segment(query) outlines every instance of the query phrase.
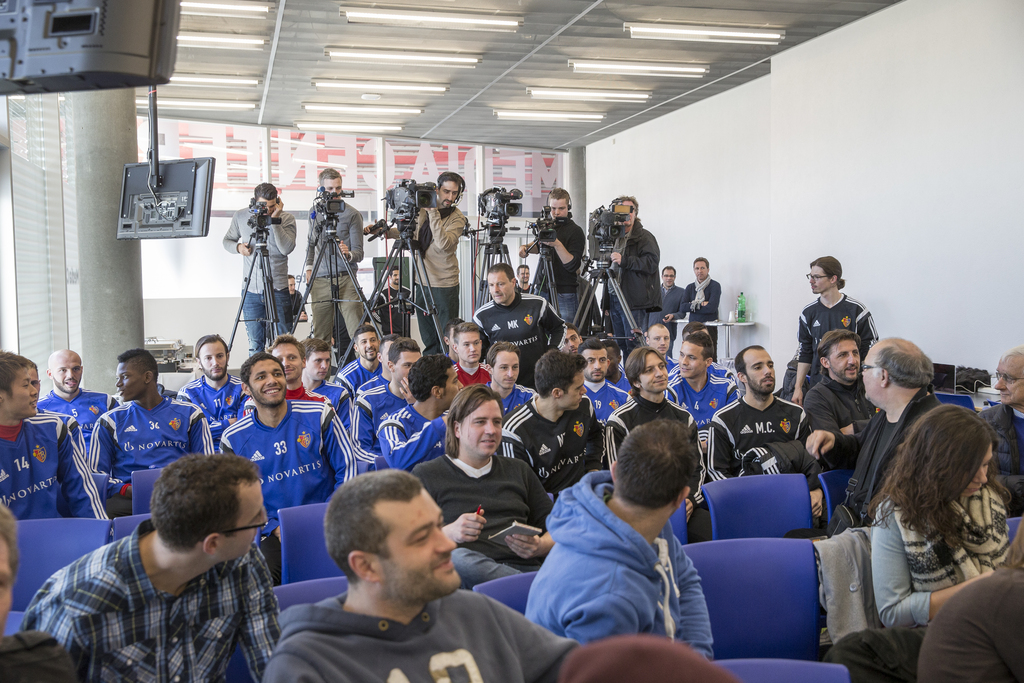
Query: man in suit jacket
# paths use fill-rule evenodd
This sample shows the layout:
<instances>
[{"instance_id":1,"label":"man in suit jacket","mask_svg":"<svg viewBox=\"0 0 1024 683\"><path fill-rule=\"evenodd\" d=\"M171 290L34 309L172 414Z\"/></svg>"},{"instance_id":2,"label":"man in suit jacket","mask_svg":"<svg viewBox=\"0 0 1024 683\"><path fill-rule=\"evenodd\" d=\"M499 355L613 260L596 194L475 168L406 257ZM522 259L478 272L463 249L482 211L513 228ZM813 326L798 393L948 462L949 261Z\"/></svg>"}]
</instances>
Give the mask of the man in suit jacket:
<instances>
[{"instance_id":1,"label":"man in suit jacket","mask_svg":"<svg viewBox=\"0 0 1024 683\"><path fill-rule=\"evenodd\" d=\"M675 286L676 272L675 268L671 266L665 266L662 271L663 286L661 291L662 303L662 311L650 313L646 328L655 323L662 323L666 313L674 313L680 309L684 293L684 289ZM671 338L669 350L673 348L677 333L678 324L668 323Z\"/></svg>"}]
</instances>

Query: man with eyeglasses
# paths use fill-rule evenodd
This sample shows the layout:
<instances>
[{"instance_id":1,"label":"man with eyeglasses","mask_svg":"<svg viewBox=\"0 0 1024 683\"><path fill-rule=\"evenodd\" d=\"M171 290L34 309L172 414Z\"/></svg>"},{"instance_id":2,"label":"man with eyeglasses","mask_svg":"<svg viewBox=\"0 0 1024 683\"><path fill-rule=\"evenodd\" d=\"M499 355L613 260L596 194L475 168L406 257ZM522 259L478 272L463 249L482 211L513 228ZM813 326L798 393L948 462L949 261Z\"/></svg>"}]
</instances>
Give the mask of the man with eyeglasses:
<instances>
[{"instance_id":1,"label":"man with eyeglasses","mask_svg":"<svg viewBox=\"0 0 1024 683\"><path fill-rule=\"evenodd\" d=\"M994 388L1000 392L1001 404L985 409L980 415L996 430L999 438L996 454L1000 473L999 480L1011 493L1012 499L1008 507L1008 516L1020 516L1024 508L1024 474L1021 467L1021 456L1024 452L1024 345L1019 345L1009 350L1000 358L996 373L997 381Z\"/></svg>"},{"instance_id":2,"label":"man with eyeglasses","mask_svg":"<svg viewBox=\"0 0 1024 683\"><path fill-rule=\"evenodd\" d=\"M799 343L796 385L792 398L792 402L802 405L805 391L804 380L808 381L810 386L815 385L823 376L819 358L818 346L826 333L834 329L846 329L856 332L860 337L860 357L865 358L870 347L879 338L870 312L864 304L840 292L845 286L840 262L832 256L824 256L810 262L810 271L806 276L811 286L812 293L819 295L818 299L804 307L799 320L798 338Z\"/></svg>"},{"instance_id":3,"label":"man with eyeglasses","mask_svg":"<svg viewBox=\"0 0 1024 683\"><path fill-rule=\"evenodd\" d=\"M131 535L95 550L53 574L36 594L25 614L21 629L48 632L70 654L80 681L136 680L169 681L223 680L236 645L242 649L252 678L260 681L279 635L278 610L267 565L252 540L267 520L256 465L231 454L188 455L167 466L154 486L151 519L142 522Z\"/></svg>"}]
</instances>

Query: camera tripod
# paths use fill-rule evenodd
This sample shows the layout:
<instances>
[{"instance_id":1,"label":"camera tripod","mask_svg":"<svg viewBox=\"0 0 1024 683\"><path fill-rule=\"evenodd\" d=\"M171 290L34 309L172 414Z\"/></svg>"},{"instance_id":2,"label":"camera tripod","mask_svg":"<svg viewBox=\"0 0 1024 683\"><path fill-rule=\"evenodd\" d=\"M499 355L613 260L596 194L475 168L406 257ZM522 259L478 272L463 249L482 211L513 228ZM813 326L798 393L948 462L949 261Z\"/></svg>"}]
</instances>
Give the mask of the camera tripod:
<instances>
[{"instance_id":1,"label":"camera tripod","mask_svg":"<svg viewBox=\"0 0 1024 683\"><path fill-rule=\"evenodd\" d=\"M504 263L512 267L508 249L503 240L505 233L503 224L500 228L500 234L490 237L484 247L484 260L478 286L476 301L477 309L491 299L487 282L487 275L491 267L498 263Z\"/></svg>"},{"instance_id":2,"label":"camera tripod","mask_svg":"<svg viewBox=\"0 0 1024 683\"><path fill-rule=\"evenodd\" d=\"M562 317L559 305L554 275L553 254L554 248L538 241L536 244L539 248L539 258L538 267L531 285L531 293L544 296L546 291L546 297L557 315Z\"/></svg>"},{"instance_id":3,"label":"camera tripod","mask_svg":"<svg viewBox=\"0 0 1024 683\"><path fill-rule=\"evenodd\" d=\"M339 304L354 301L340 298L340 278L347 274L353 284L357 297L364 310L364 316L369 315L370 307L363 293L351 264L341 251L337 234L338 214L327 213L322 220L322 229L319 240L318 251L312 270L312 276L306 287L300 307L301 311L310 295L321 264L327 256L327 278L330 283L330 298L311 302L313 304L330 302L333 309L333 326L332 333L338 369L343 367L353 353L350 336ZM381 335L375 321L369 316L370 322ZM297 329L298 319L293 322L292 333Z\"/></svg>"},{"instance_id":4,"label":"camera tripod","mask_svg":"<svg viewBox=\"0 0 1024 683\"><path fill-rule=\"evenodd\" d=\"M643 334L633 316L632 311L617 279L610 274L612 245L599 244L598 258L590 262L585 278L589 286L587 291L580 303L575 322L582 335L585 328L589 330L589 322L592 309L596 304L596 296L598 285L605 285L602 297L610 297L609 289L616 295L630 329L631 334L620 339L628 341L631 337L636 345L644 345ZM610 305L603 306L602 322L610 319ZM607 327L602 323L602 332Z\"/></svg>"},{"instance_id":5,"label":"camera tripod","mask_svg":"<svg viewBox=\"0 0 1024 683\"><path fill-rule=\"evenodd\" d=\"M259 322L263 324L264 334L263 349L269 348L277 334L276 328L279 318L274 293L272 273L270 267L268 244L269 229L256 227L250 221L250 226L255 228L247 245L252 248L252 260L243 283L243 295L234 320L231 336L228 343L228 351L231 351L239 322ZM242 319L242 314L246 299L250 296L259 296L258 292L248 290L255 270L258 274L263 293L264 317L251 320Z\"/></svg>"}]
</instances>

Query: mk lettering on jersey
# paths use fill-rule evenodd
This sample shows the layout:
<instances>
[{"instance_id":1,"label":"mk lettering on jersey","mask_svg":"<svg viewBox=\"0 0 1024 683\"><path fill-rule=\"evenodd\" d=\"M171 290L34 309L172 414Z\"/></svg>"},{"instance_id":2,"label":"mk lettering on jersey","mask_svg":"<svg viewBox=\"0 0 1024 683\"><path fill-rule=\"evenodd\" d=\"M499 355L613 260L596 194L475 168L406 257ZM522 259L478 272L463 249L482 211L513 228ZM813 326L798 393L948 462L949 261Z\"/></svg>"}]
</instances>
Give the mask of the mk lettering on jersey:
<instances>
[{"instance_id":1,"label":"mk lettering on jersey","mask_svg":"<svg viewBox=\"0 0 1024 683\"><path fill-rule=\"evenodd\" d=\"M518 320L511 320L507 322L507 325L508 329L518 329Z\"/></svg>"},{"instance_id":2,"label":"mk lettering on jersey","mask_svg":"<svg viewBox=\"0 0 1024 683\"><path fill-rule=\"evenodd\" d=\"M58 479L54 476L14 492L9 496L0 494L0 502L9 507L17 500L23 499L32 494L37 493L54 485ZM6 473L5 475L0 481L7 478ZM4 472L0 469L0 473Z\"/></svg>"},{"instance_id":3,"label":"mk lettering on jersey","mask_svg":"<svg viewBox=\"0 0 1024 683\"><path fill-rule=\"evenodd\" d=\"M322 469L323 465L322 461L319 460L312 463L270 474L265 479L261 479L261 485L267 481L281 481L288 478L302 475L317 470Z\"/></svg>"}]
</instances>

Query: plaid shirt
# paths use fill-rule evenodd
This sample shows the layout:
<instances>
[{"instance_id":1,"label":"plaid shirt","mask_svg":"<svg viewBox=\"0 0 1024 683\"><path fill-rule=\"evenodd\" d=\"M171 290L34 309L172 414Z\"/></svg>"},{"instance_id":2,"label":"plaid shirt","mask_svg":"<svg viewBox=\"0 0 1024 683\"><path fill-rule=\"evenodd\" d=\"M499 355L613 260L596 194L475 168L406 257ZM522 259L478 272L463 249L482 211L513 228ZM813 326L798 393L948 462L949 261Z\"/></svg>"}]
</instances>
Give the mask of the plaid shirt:
<instances>
[{"instance_id":1,"label":"plaid shirt","mask_svg":"<svg viewBox=\"0 0 1024 683\"><path fill-rule=\"evenodd\" d=\"M148 519L129 537L107 545L83 557L52 575L38 592L24 615L23 629L48 632L70 653L81 681L137 681L179 683L190 681L223 681L228 662L237 645L241 646L254 680L260 680L280 634L277 603L267 565L255 546L243 557L220 564L190 581L178 597L155 589L143 567L139 549L139 538L154 529Z\"/></svg>"}]
</instances>

